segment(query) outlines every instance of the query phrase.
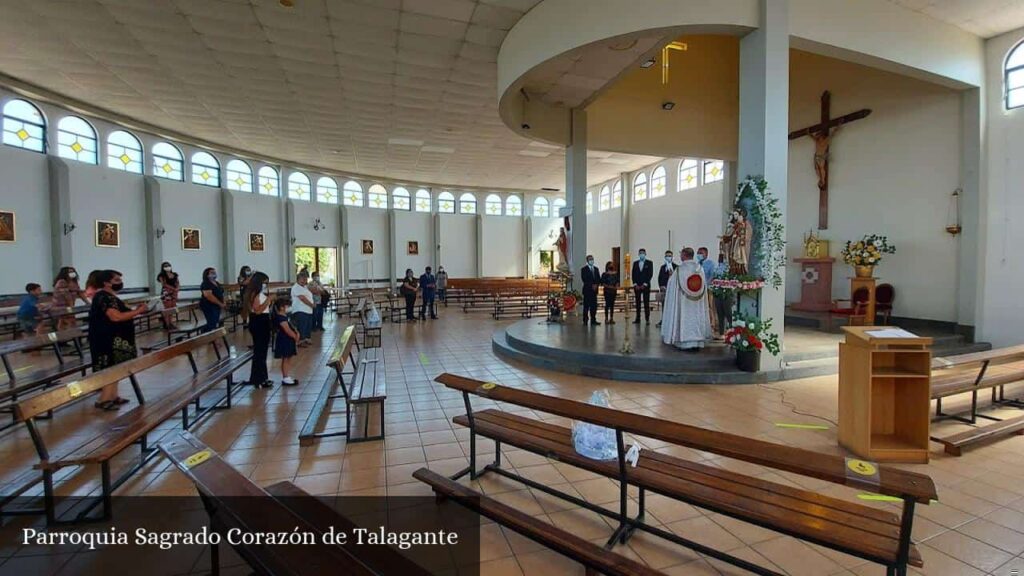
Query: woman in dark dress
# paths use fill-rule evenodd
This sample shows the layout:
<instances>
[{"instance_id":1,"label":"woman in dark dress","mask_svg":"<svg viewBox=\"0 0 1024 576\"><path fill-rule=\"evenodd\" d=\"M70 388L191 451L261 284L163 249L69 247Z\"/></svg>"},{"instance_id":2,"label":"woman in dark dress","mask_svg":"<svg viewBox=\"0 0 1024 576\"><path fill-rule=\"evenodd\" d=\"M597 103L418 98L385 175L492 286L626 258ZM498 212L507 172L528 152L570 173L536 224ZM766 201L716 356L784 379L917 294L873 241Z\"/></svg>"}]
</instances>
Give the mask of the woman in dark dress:
<instances>
[{"instance_id":1,"label":"woman in dark dress","mask_svg":"<svg viewBox=\"0 0 1024 576\"><path fill-rule=\"evenodd\" d=\"M123 280L120 272L113 270L104 270L97 275L97 283L102 286L93 297L88 318L89 329L88 336L94 373L137 357L138 353L135 342L134 318L146 312L147 306L145 302L131 309L116 295L123 287ZM118 396L118 383L113 383L103 388L95 407L104 410L116 410L129 401Z\"/></svg>"},{"instance_id":2,"label":"woman in dark dress","mask_svg":"<svg viewBox=\"0 0 1024 576\"><path fill-rule=\"evenodd\" d=\"M176 318L175 313L171 311L177 307L178 296L180 287L179 275L173 271L172 266L169 262L162 262L161 272L157 275L157 280L161 285L161 302L165 311L162 315L165 328L176 328Z\"/></svg>"},{"instance_id":3,"label":"woman in dark dress","mask_svg":"<svg viewBox=\"0 0 1024 576\"><path fill-rule=\"evenodd\" d=\"M600 284L604 287L603 291L605 303L605 320L606 324L615 324L613 317L619 281L618 275L612 262L610 261L606 263L605 272L601 275Z\"/></svg>"},{"instance_id":4,"label":"woman in dark dress","mask_svg":"<svg viewBox=\"0 0 1024 576\"><path fill-rule=\"evenodd\" d=\"M253 338L253 358L251 362L251 370L248 382L255 387L270 387L272 383L268 375L267 358L271 337L271 330L272 326L269 309L271 304L271 299L268 293L269 289L269 277L261 272L255 272L247 286L243 296L243 308L248 311L248 328Z\"/></svg>"},{"instance_id":5,"label":"woman in dark dress","mask_svg":"<svg viewBox=\"0 0 1024 576\"><path fill-rule=\"evenodd\" d=\"M201 298L199 304L199 308L203 313L206 320L206 324L204 328L204 332L208 332L215 329L219 326L220 322L221 311L226 307L224 300L224 289L217 280L218 276L215 268L209 267L203 271L203 279L200 287L201 293Z\"/></svg>"},{"instance_id":6,"label":"woman in dark dress","mask_svg":"<svg viewBox=\"0 0 1024 576\"><path fill-rule=\"evenodd\" d=\"M411 321L415 321L415 317L413 312L417 294L417 282L412 269L407 269L405 277L401 280L400 293L405 297L406 320Z\"/></svg>"}]
</instances>

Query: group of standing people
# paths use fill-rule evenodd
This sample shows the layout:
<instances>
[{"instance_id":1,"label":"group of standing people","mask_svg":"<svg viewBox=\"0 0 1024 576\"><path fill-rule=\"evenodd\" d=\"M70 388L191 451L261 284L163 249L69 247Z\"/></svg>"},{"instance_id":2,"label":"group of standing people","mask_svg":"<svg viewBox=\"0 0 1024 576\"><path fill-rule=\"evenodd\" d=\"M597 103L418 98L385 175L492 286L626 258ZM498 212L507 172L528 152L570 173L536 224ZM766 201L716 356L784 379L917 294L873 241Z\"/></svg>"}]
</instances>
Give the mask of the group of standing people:
<instances>
[{"instance_id":1,"label":"group of standing people","mask_svg":"<svg viewBox=\"0 0 1024 576\"><path fill-rule=\"evenodd\" d=\"M407 269L404 277L400 279L398 291L405 299L406 321L416 321L417 317L414 314L415 303L418 293L421 297L421 302L418 319L422 321L426 320L429 311L429 319L438 319L436 304L439 298L442 303L446 297L448 275L443 266L439 266L437 274L432 274L432 266L427 266L423 274L417 278L411 268Z\"/></svg>"}]
</instances>

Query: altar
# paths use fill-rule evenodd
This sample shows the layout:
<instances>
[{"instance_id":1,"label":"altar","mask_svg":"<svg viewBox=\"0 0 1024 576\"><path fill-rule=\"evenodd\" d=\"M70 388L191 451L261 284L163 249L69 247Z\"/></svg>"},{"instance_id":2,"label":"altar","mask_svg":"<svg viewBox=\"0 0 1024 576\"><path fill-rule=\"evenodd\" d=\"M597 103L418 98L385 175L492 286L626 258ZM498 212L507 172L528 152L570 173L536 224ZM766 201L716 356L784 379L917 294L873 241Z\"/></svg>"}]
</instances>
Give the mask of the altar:
<instances>
[{"instance_id":1,"label":"altar","mask_svg":"<svg viewBox=\"0 0 1024 576\"><path fill-rule=\"evenodd\" d=\"M832 306L832 274L835 258L829 257L799 257L792 260L801 265L801 296L800 301L791 305L792 309L810 312L821 312L828 311Z\"/></svg>"}]
</instances>

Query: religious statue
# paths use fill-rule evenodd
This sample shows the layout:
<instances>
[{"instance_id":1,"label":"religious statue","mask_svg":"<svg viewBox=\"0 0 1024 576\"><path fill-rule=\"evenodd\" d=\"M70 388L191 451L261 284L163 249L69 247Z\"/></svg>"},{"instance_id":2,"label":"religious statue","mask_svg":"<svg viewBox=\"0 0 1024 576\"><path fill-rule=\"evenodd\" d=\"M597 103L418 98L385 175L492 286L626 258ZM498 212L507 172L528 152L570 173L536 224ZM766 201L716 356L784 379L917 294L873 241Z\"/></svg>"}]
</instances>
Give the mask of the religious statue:
<instances>
[{"instance_id":1,"label":"religious statue","mask_svg":"<svg viewBox=\"0 0 1024 576\"><path fill-rule=\"evenodd\" d=\"M559 236L555 243L558 250L560 260L557 269L569 269L569 260L568 256L569 242L565 227L560 228Z\"/></svg>"},{"instance_id":2,"label":"religious statue","mask_svg":"<svg viewBox=\"0 0 1024 576\"><path fill-rule=\"evenodd\" d=\"M820 131L810 133L810 136L814 142L815 146L814 161L814 168L817 176L819 193L827 193L828 189L828 167L831 139L840 128L837 127L831 130L827 129Z\"/></svg>"},{"instance_id":3,"label":"religious statue","mask_svg":"<svg viewBox=\"0 0 1024 576\"><path fill-rule=\"evenodd\" d=\"M722 240L729 263L729 269L732 274L748 274L750 250L753 232L741 209L737 209L732 212L727 233Z\"/></svg>"}]
</instances>

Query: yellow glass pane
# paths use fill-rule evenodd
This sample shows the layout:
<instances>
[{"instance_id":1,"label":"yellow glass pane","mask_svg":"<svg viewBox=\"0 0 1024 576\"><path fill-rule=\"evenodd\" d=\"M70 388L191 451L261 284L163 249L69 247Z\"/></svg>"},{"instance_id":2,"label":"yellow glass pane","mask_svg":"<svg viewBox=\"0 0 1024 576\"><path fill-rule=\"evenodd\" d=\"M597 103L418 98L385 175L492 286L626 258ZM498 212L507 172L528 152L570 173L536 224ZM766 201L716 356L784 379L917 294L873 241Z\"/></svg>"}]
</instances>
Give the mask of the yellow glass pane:
<instances>
[{"instance_id":1,"label":"yellow glass pane","mask_svg":"<svg viewBox=\"0 0 1024 576\"><path fill-rule=\"evenodd\" d=\"M208 172L204 170L200 175L200 176L204 181L208 181L211 177L211 176Z\"/></svg>"},{"instance_id":2,"label":"yellow glass pane","mask_svg":"<svg viewBox=\"0 0 1024 576\"><path fill-rule=\"evenodd\" d=\"M118 159L126 166L131 162L131 158L125 153L123 153Z\"/></svg>"},{"instance_id":3,"label":"yellow glass pane","mask_svg":"<svg viewBox=\"0 0 1024 576\"><path fill-rule=\"evenodd\" d=\"M83 150L83 146L76 140L70 147L76 154L81 152Z\"/></svg>"},{"instance_id":4,"label":"yellow glass pane","mask_svg":"<svg viewBox=\"0 0 1024 576\"><path fill-rule=\"evenodd\" d=\"M270 191L272 190L273 186L271 182L267 181L264 185L265 190L269 192Z\"/></svg>"},{"instance_id":5,"label":"yellow glass pane","mask_svg":"<svg viewBox=\"0 0 1024 576\"><path fill-rule=\"evenodd\" d=\"M23 141L27 140L30 136L30 134L23 128L14 133L18 136L19 139Z\"/></svg>"},{"instance_id":6,"label":"yellow glass pane","mask_svg":"<svg viewBox=\"0 0 1024 576\"><path fill-rule=\"evenodd\" d=\"M245 182L240 176L236 178L235 182L237 185L237 186L241 188L245 183Z\"/></svg>"},{"instance_id":7,"label":"yellow glass pane","mask_svg":"<svg viewBox=\"0 0 1024 576\"><path fill-rule=\"evenodd\" d=\"M165 173L170 174L171 171L172 173L173 167L168 163L164 164L161 168Z\"/></svg>"}]
</instances>

